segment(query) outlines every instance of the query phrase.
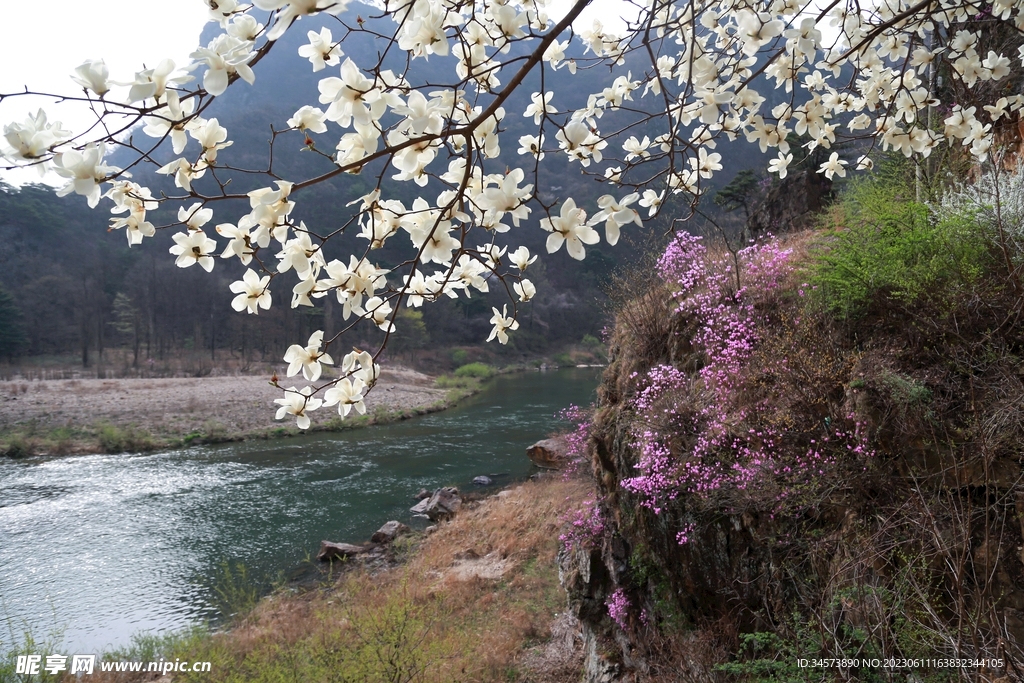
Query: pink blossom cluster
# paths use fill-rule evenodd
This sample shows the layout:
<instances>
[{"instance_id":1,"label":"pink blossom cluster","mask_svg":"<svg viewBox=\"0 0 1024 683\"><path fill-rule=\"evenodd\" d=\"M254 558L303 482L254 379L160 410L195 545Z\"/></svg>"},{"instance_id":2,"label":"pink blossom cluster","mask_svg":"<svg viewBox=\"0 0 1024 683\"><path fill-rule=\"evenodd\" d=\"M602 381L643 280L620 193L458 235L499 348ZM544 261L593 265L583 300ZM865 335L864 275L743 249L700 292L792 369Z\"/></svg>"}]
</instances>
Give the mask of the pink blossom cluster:
<instances>
[{"instance_id":1,"label":"pink blossom cluster","mask_svg":"<svg viewBox=\"0 0 1024 683\"><path fill-rule=\"evenodd\" d=\"M685 545L691 541L695 528L695 523L689 523L684 525L676 535L676 540L679 545Z\"/></svg>"},{"instance_id":2,"label":"pink blossom cluster","mask_svg":"<svg viewBox=\"0 0 1024 683\"><path fill-rule=\"evenodd\" d=\"M832 424L821 437L809 440L781 429L757 425L758 407L746 403L748 363L759 342L765 319L755 303L765 294L777 290L793 272L792 252L772 239L720 257L710 254L699 237L681 233L667 248L658 265L660 273L674 288L679 312L696 328L691 340L705 363L693 376L670 365L658 365L636 378L640 386L632 404L642 426L636 433L632 446L637 455L636 475L620 482L624 489L639 495L640 503L659 515L666 503L685 493L705 497L724 489L739 491L756 488L782 502L806 482L827 473L844 450L859 457L872 455L861 425L848 416L852 431ZM686 415L679 413L674 399L700 393L699 403ZM680 530L676 539L681 545L691 541L692 525Z\"/></svg>"},{"instance_id":3,"label":"pink blossom cluster","mask_svg":"<svg viewBox=\"0 0 1024 683\"><path fill-rule=\"evenodd\" d=\"M631 603L623 588L619 588L606 600L606 604L609 615L621 629L626 630L628 625L628 615L631 605Z\"/></svg>"},{"instance_id":4,"label":"pink blossom cluster","mask_svg":"<svg viewBox=\"0 0 1024 683\"><path fill-rule=\"evenodd\" d=\"M566 479L571 478L586 459L588 454L588 444L592 427L592 410L579 407L575 405L571 405L557 413L559 419L574 425L573 429L565 434L567 463L562 473Z\"/></svg>"},{"instance_id":5,"label":"pink blossom cluster","mask_svg":"<svg viewBox=\"0 0 1024 683\"><path fill-rule=\"evenodd\" d=\"M599 541L606 527L606 522L602 513L599 501L587 499L583 502L580 508L565 515L559 520L565 528L559 539L566 551L570 551L573 547L592 548Z\"/></svg>"},{"instance_id":6,"label":"pink blossom cluster","mask_svg":"<svg viewBox=\"0 0 1024 683\"><path fill-rule=\"evenodd\" d=\"M744 369L760 338L759 327L762 321L753 302L754 296L776 290L792 270L790 250L782 248L775 239L749 246L733 256L711 257L701 238L681 232L668 247L657 265L662 276L676 288L677 312L694 322L697 328L692 340L705 361L696 378L706 395L702 410L683 424L667 397L684 394L692 379L684 372L667 364L649 369L632 404L645 425L652 425L638 435L633 447L638 451L637 476L623 480L622 487L639 495L643 504L658 513L664 503L682 492L706 495L725 486L744 488L771 465L779 434L752 431L744 438L729 436L735 426L748 418L745 410L736 406L736 398L744 388ZM675 457L669 444L665 427L677 436L682 432L695 435L683 458ZM722 451L731 450L733 463L731 467L722 461Z\"/></svg>"}]
</instances>

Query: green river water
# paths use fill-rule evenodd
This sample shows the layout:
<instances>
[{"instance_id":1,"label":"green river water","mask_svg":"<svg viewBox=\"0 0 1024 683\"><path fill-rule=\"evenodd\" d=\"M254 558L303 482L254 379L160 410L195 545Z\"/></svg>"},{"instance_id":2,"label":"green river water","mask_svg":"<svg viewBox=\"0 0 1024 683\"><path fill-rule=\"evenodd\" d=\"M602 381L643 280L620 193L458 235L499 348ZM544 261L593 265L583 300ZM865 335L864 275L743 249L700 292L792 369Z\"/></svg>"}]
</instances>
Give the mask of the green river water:
<instances>
[{"instance_id":1,"label":"green river water","mask_svg":"<svg viewBox=\"0 0 1024 683\"><path fill-rule=\"evenodd\" d=\"M322 540L359 543L390 518L409 523L414 493L446 484L472 490L471 479L480 474L495 475L496 486L525 478L533 471L524 449L561 425L555 413L570 404L591 404L601 371L589 368L507 375L492 380L484 391L454 409L398 423L341 433L190 448L155 453L38 458L0 462L0 621L0 642L27 631L39 638L61 630L65 646L86 655L124 644L137 632L163 633L218 618L216 588L225 561L243 563L254 581L299 576Z\"/></svg>"}]
</instances>

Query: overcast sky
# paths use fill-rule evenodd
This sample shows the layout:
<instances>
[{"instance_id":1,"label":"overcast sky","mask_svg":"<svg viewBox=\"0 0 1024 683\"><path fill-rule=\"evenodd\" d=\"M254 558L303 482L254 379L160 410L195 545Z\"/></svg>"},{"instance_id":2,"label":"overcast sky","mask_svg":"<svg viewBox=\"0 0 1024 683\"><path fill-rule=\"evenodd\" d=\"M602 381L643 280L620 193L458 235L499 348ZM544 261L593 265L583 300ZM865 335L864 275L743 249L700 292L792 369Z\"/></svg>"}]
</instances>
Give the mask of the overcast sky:
<instances>
[{"instance_id":1,"label":"overcast sky","mask_svg":"<svg viewBox=\"0 0 1024 683\"><path fill-rule=\"evenodd\" d=\"M81 89L69 78L73 70L87 59L105 59L112 79L128 81L145 65L151 67L168 57L183 65L196 46L208 15L203 0L47 0L43 2L15 2L4 0L3 6L5 29L0 48L0 94L21 91L26 86L33 91L78 94ZM51 100L18 96L0 103L0 125L21 119L30 111L43 107L53 120L61 120L69 130L80 129L91 121L88 112L68 104L57 106ZM5 176L8 181L21 182L38 179L34 171L27 175Z\"/></svg>"},{"instance_id":2,"label":"overcast sky","mask_svg":"<svg viewBox=\"0 0 1024 683\"><path fill-rule=\"evenodd\" d=\"M69 78L74 69L88 59L104 59L112 81L131 81L136 71L155 66L164 58L171 58L179 65L187 64L190 53L196 48L207 18L207 7L203 0L47 0L43 2L18 2L3 0L4 23L8 28L0 45L0 93L19 92L27 86L32 91L78 95L82 89ZM52 121L61 121L67 130L80 131L96 120L81 103L55 104L52 98L16 97L0 102L0 127L42 107ZM593 17L600 17L608 26L617 9L628 5L618 0L597 0L577 24L578 28L589 27ZM0 179L16 184L39 181L35 171L0 172ZM572 4L570 0L554 0L551 9L552 16L564 14Z\"/></svg>"}]
</instances>

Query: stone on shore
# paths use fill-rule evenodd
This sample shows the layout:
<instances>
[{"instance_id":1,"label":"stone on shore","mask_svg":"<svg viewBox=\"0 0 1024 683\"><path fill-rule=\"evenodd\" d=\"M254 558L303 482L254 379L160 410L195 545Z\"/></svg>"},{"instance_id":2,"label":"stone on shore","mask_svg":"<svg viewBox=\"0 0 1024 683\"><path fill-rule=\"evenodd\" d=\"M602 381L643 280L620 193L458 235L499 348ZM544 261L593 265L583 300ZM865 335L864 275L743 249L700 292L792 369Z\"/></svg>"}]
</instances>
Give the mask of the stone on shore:
<instances>
[{"instance_id":1,"label":"stone on shore","mask_svg":"<svg viewBox=\"0 0 1024 683\"><path fill-rule=\"evenodd\" d=\"M567 456L567 445L564 437L561 436L540 441L527 448L527 455L534 464L545 469L561 469L566 464Z\"/></svg>"},{"instance_id":2,"label":"stone on shore","mask_svg":"<svg viewBox=\"0 0 1024 683\"><path fill-rule=\"evenodd\" d=\"M334 543L326 541L322 541L319 553L316 558L321 561L329 561L343 559L349 559L370 550L372 548L344 543Z\"/></svg>"},{"instance_id":3,"label":"stone on shore","mask_svg":"<svg viewBox=\"0 0 1024 683\"><path fill-rule=\"evenodd\" d=\"M446 487L436 490L428 501L424 512L431 520L435 522L452 517L461 508L462 500L457 489L452 487Z\"/></svg>"},{"instance_id":4,"label":"stone on shore","mask_svg":"<svg viewBox=\"0 0 1024 683\"><path fill-rule=\"evenodd\" d=\"M378 544L385 544L393 542L398 536L403 535L411 531L410 527L397 521L393 520L386 523L372 535L371 542Z\"/></svg>"}]
</instances>

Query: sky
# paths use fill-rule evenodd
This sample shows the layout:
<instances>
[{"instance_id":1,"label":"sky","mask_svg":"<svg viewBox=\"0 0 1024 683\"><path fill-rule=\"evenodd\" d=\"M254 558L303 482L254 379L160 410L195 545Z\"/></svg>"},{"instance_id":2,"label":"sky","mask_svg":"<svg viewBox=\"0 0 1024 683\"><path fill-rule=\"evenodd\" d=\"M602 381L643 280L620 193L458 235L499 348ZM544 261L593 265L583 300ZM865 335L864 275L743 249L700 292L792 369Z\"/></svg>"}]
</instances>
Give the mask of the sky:
<instances>
[{"instance_id":1,"label":"sky","mask_svg":"<svg viewBox=\"0 0 1024 683\"><path fill-rule=\"evenodd\" d=\"M201 0L48 0L44 3L3 0L4 23L8 28L0 45L0 93L21 92L27 85L30 90L75 95L80 93L80 88L69 78L74 69L88 59L105 59L112 80L131 81L135 72L155 65L168 56L183 65L196 46L207 17L206 4ZM17 97L0 102L0 127L43 106L51 120L60 120L68 130L81 129L92 121L88 111L79 105L54 105L52 99ZM35 171L0 174L5 181L17 184L39 180Z\"/></svg>"},{"instance_id":2,"label":"sky","mask_svg":"<svg viewBox=\"0 0 1024 683\"><path fill-rule=\"evenodd\" d=\"M0 45L0 93L22 92L26 87L35 92L78 95L82 89L69 78L75 68L89 59L103 59L108 67L111 81L131 81L136 71L155 66L167 57L182 65L188 62L188 56L198 45L199 36L207 21L207 4L202 0L48 0L43 4L2 0L5 25L19 28L6 31ZM51 121L61 121L67 130L80 131L96 120L82 103L55 104L53 98L21 96L0 101L0 127L13 121L19 121L42 106ZM577 28L589 27L593 18L600 17L610 29L608 18L617 14L615 10L628 5L620 0L597 0L577 23ZM16 185L40 180L35 170L0 171L0 180ZM550 11L553 18L568 10L572 0L554 0ZM59 183L60 178L48 177L46 182Z\"/></svg>"}]
</instances>

